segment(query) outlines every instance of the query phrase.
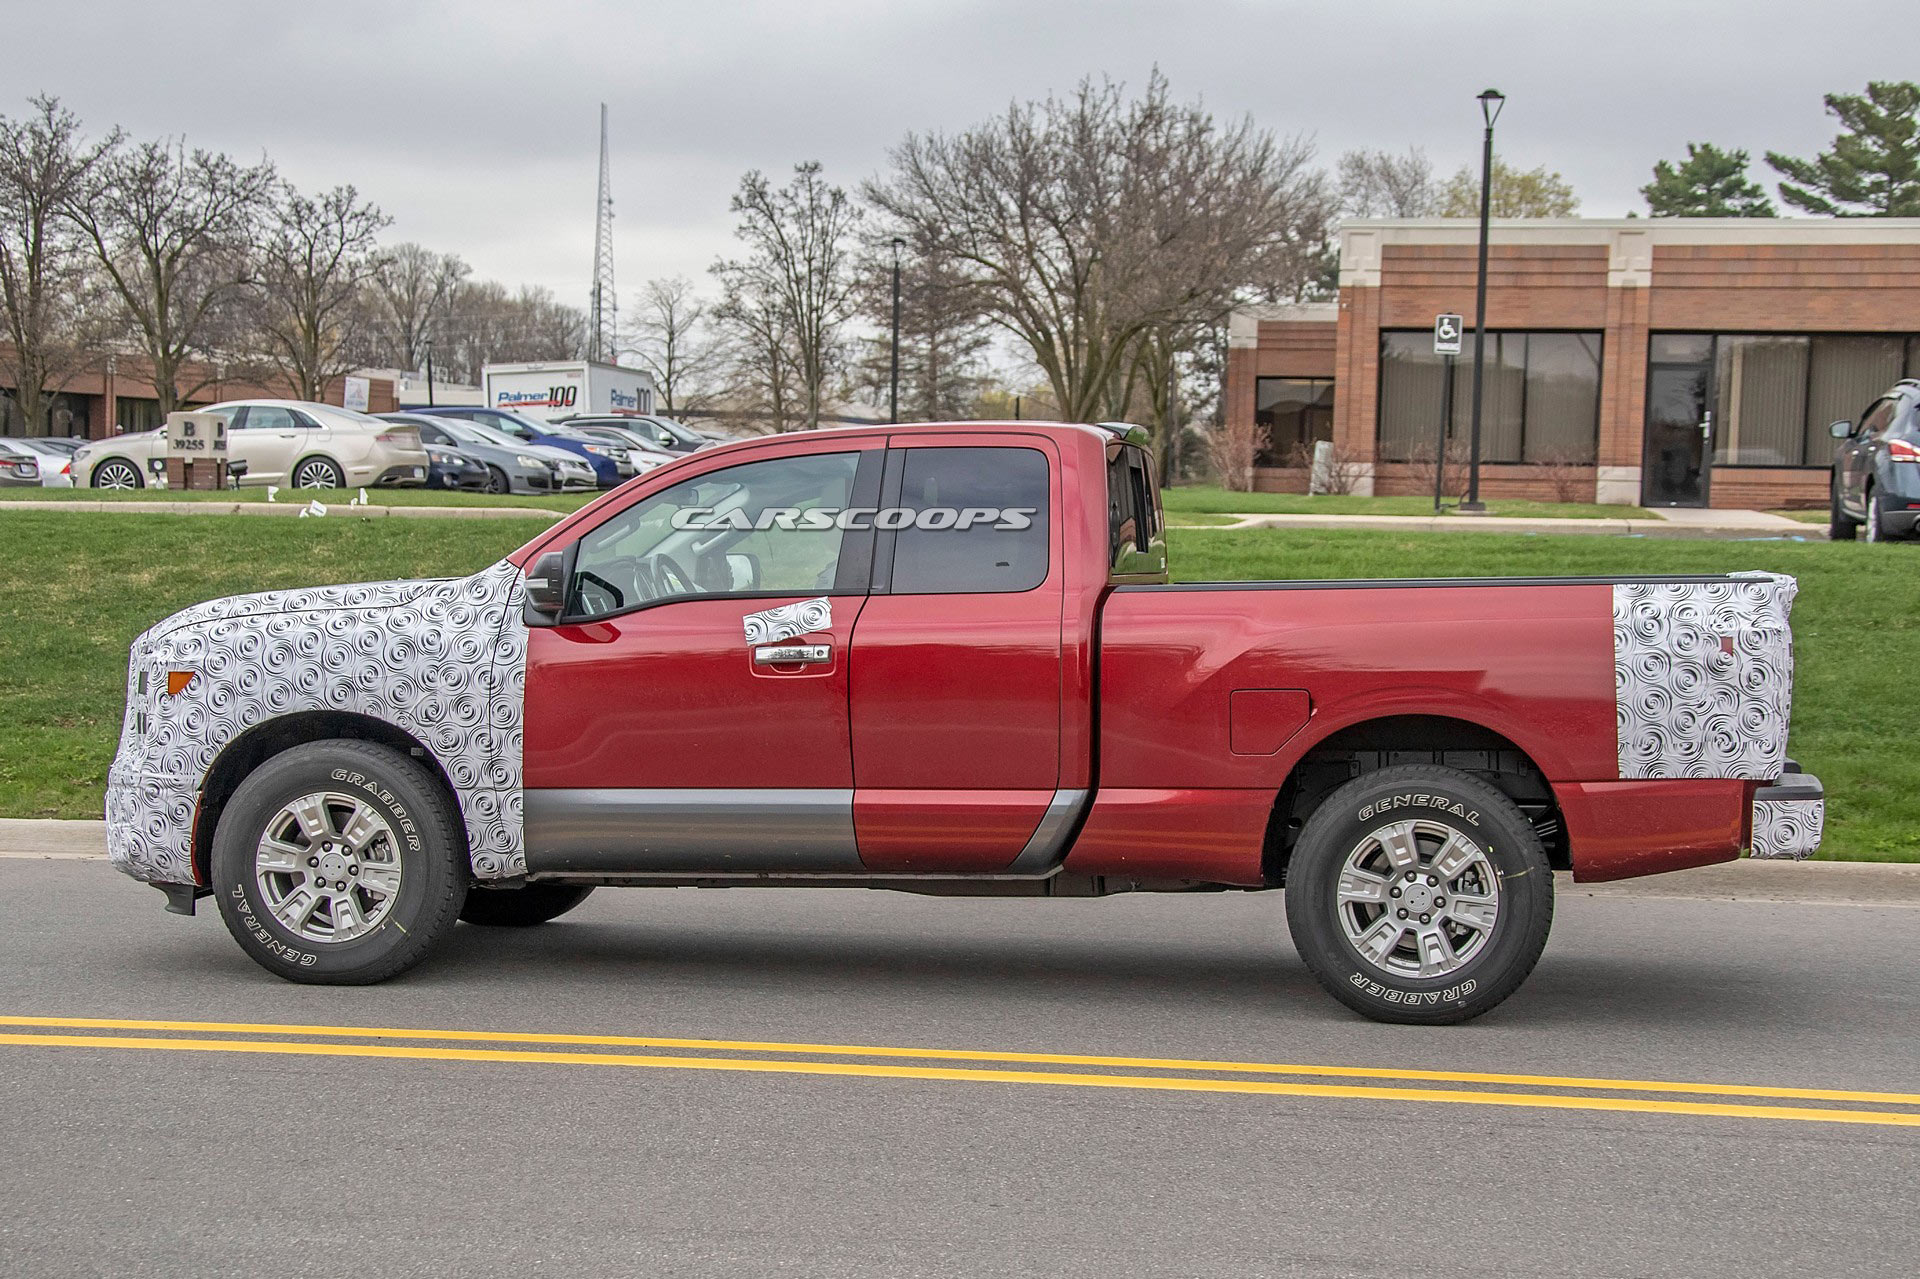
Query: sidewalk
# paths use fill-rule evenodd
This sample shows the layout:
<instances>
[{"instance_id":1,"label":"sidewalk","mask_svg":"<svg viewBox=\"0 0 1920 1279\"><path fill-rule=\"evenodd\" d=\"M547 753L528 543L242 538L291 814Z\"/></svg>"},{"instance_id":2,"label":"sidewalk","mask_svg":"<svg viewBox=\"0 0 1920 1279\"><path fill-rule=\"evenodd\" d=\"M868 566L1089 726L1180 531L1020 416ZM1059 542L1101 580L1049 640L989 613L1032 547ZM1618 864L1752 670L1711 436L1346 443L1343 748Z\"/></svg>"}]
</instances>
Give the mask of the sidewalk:
<instances>
[{"instance_id":1,"label":"sidewalk","mask_svg":"<svg viewBox=\"0 0 1920 1279\"><path fill-rule=\"evenodd\" d=\"M1579 884L1563 873L1556 876L1556 891L1562 896L1685 898L1716 900L1920 906L1920 863L1808 862L1742 860L1707 867L1611 883ZM0 819L0 859L105 860L105 822L88 820Z\"/></svg>"},{"instance_id":2,"label":"sidewalk","mask_svg":"<svg viewBox=\"0 0 1920 1279\"><path fill-rule=\"evenodd\" d=\"M306 499L283 502L188 502L157 500L107 501L53 501L12 500L0 502L0 514L9 510L167 514L180 515L241 515L298 517L308 506ZM327 502L327 518L397 517L435 519L539 519L551 523L564 518L567 513L532 507L419 506L370 504L362 506Z\"/></svg>"},{"instance_id":3,"label":"sidewalk","mask_svg":"<svg viewBox=\"0 0 1920 1279\"><path fill-rule=\"evenodd\" d=\"M1733 510L1680 509L1655 511L1655 518L1548 518L1446 515L1408 516L1345 514L1242 514L1230 516L1232 524L1187 526L1219 529L1308 528L1575 535L1599 535L1715 539L1793 538L1826 540L1826 528L1759 511ZM1177 526L1182 512L1168 512L1169 522Z\"/></svg>"}]
</instances>

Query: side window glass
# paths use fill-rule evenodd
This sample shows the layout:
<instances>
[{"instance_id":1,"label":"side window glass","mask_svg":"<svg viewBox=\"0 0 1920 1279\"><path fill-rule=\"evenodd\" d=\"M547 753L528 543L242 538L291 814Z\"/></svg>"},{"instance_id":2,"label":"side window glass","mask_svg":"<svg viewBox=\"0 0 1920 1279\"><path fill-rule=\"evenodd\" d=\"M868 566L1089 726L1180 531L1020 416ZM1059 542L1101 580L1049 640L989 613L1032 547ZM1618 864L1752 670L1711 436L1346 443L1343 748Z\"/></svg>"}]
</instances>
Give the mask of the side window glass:
<instances>
[{"instance_id":1,"label":"side window glass","mask_svg":"<svg viewBox=\"0 0 1920 1279\"><path fill-rule=\"evenodd\" d=\"M246 429L257 430L283 430L292 429L294 425L291 414L285 409L273 406L251 406L245 412L243 424Z\"/></svg>"},{"instance_id":2,"label":"side window glass","mask_svg":"<svg viewBox=\"0 0 1920 1279\"><path fill-rule=\"evenodd\" d=\"M930 447L905 449L898 506L914 513L913 523L896 531L890 590L895 594L1006 593L1028 591L1042 584L1048 573L1049 472L1046 456L1036 449L1020 447Z\"/></svg>"},{"instance_id":3,"label":"side window glass","mask_svg":"<svg viewBox=\"0 0 1920 1279\"><path fill-rule=\"evenodd\" d=\"M715 471L676 484L635 504L584 536L578 544L568 606L570 618L602 617L674 598L750 594L813 595L835 590L847 536L837 516L850 505L860 454L849 452L769 459Z\"/></svg>"},{"instance_id":4,"label":"side window glass","mask_svg":"<svg viewBox=\"0 0 1920 1279\"><path fill-rule=\"evenodd\" d=\"M1862 420L1860 435L1862 439L1871 440L1883 432L1891 420L1895 404L1894 400L1882 399L1866 412Z\"/></svg>"},{"instance_id":5,"label":"side window glass","mask_svg":"<svg viewBox=\"0 0 1920 1279\"><path fill-rule=\"evenodd\" d=\"M1127 556L1134 548L1140 515L1138 489L1126 449L1115 449L1108 460L1107 477L1110 547L1110 565L1115 570L1119 570Z\"/></svg>"}]
</instances>

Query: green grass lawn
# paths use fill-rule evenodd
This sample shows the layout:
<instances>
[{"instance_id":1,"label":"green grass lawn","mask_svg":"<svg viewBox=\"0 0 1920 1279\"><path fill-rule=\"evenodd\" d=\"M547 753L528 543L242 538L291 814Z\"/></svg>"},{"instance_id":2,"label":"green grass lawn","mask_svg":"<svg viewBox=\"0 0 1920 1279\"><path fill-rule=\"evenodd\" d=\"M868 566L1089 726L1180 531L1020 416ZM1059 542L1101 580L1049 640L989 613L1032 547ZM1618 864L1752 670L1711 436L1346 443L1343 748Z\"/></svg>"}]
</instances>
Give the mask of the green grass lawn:
<instances>
[{"instance_id":1,"label":"green grass lawn","mask_svg":"<svg viewBox=\"0 0 1920 1279\"><path fill-rule=\"evenodd\" d=\"M0 488L0 501L204 502L263 503L268 500L265 486L250 486L220 491L149 489L129 491L19 487ZM426 489L368 488L368 504L376 506L446 506L521 507L570 512L593 500L599 493L560 495L506 495ZM315 498L329 507L344 506L359 495L357 490L295 490L280 488L276 500L278 504L298 507Z\"/></svg>"},{"instance_id":2,"label":"green grass lawn","mask_svg":"<svg viewBox=\"0 0 1920 1279\"><path fill-rule=\"evenodd\" d=\"M1185 485L1162 490L1163 506L1168 513L1307 514L1348 514L1408 516L1432 516L1433 504L1431 496L1364 497L1353 496L1231 492L1215 486ZM1487 502L1489 515L1540 518L1652 518L1650 512L1640 507L1513 500L1491 500Z\"/></svg>"},{"instance_id":3,"label":"green grass lawn","mask_svg":"<svg viewBox=\"0 0 1920 1279\"><path fill-rule=\"evenodd\" d=\"M122 716L127 646L134 635L173 610L211 597L250 590L397 577L453 575L481 568L541 531L545 521L264 520L128 514L109 519L46 512L0 512L0 541L9 551L0 570L0 698L10 721L0 736L0 816L95 817ZM1904 669L1920 638L1920 547L1899 544L1743 542L1327 530L1175 530L1171 536L1176 575L1185 580L1429 576L1688 573L1763 569L1794 574L1803 587L1793 616L1798 665L1791 751L1829 787L1826 857L1920 862L1920 757L1907 747L1920 716L1920 691Z\"/></svg>"},{"instance_id":4,"label":"green grass lawn","mask_svg":"<svg viewBox=\"0 0 1920 1279\"><path fill-rule=\"evenodd\" d=\"M1822 525L1829 524L1830 512L1825 509L1796 509L1777 509L1769 513L1804 523Z\"/></svg>"}]
</instances>

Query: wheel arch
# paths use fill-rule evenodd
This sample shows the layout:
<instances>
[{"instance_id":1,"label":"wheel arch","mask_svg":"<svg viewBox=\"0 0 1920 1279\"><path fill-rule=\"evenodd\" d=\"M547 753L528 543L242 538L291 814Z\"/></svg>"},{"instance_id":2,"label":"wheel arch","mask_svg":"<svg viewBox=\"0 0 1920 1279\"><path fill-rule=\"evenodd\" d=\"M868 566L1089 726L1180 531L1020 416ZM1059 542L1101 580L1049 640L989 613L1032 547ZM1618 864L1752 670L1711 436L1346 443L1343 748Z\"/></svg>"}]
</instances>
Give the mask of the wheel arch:
<instances>
[{"instance_id":1,"label":"wheel arch","mask_svg":"<svg viewBox=\"0 0 1920 1279\"><path fill-rule=\"evenodd\" d=\"M334 467L344 487L348 482L348 469L345 463L332 453L316 450L299 454L288 468L286 483L292 487L301 467L311 461L323 461Z\"/></svg>"},{"instance_id":2,"label":"wheel arch","mask_svg":"<svg viewBox=\"0 0 1920 1279\"><path fill-rule=\"evenodd\" d=\"M247 729L219 752L203 780L193 832L192 859L196 882L209 884L211 848L222 812L245 778L268 760L293 747L314 742L340 739L364 741L385 745L422 761L429 769L453 806L463 859L468 855L466 828L455 789L443 765L426 745L392 723L356 713L330 710L312 710L285 714Z\"/></svg>"},{"instance_id":3,"label":"wheel arch","mask_svg":"<svg viewBox=\"0 0 1920 1279\"><path fill-rule=\"evenodd\" d=\"M1293 761L1276 794L1262 851L1262 870L1268 884L1284 884L1287 865L1303 825L1334 790L1352 779L1399 764L1436 764L1482 779L1514 801L1539 835L1556 870L1571 866L1565 828L1540 754L1487 724L1453 713L1409 712L1380 715L1327 726L1305 746L1296 745Z\"/></svg>"},{"instance_id":4,"label":"wheel arch","mask_svg":"<svg viewBox=\"0 0 1920 1279\"><path fill-rule=\"evenodd\" d=\"M125 464L133 470L136 480L136 488L146 488L146 475L141 464L128 454L114 453L101 458L92 464L87 476L87 487L92 488L97 487L97 477L104 468L116 462Z\"/></svg>"}]
</instances>

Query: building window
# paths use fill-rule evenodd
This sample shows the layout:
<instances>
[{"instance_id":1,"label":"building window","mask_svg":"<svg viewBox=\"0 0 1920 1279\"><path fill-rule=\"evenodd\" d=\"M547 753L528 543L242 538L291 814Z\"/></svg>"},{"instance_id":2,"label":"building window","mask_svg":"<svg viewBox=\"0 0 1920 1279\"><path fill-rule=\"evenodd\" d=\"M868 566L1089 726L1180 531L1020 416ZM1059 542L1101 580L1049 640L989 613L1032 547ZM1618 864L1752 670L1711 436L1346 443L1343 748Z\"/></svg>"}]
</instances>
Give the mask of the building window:
<instances>
[{"instance_id":1,"label":"building window","mask_svg":"<svg viewBox=\"0 0 1920 1279\"><path fill-rule=\"evenodd\" d=\"M1256 378L1256 465L1278 467L1309 465L1313 444L1332 439L1334 383L1330 378Z\"/></svg>"},{"instance_id":2,"label":"building window","mask_svg":"<svg viewBox=\"0 0 1920 1279\"><path fill-rule=\"evenodd\" d=\"M1797 467L1826 468L1834 451L1828 428L1836 420L1853 421L1901 377L1920 374L1920 339L1903 335L1699 334L1653 334L1649 343L1650 364L1698 367L1707 387L1706 396L1712 407L1713 465L1722 466Z\"/></svg>"},{"instance_id":3,"label":"building window","mask_svg":"<svg viewBox=\"0 0 1920 1279\"><path fill-rule=\"evenodd\" d=\"M136 432L154 430L164 426L164 421L159 412L158 398L118 397L115 401L116 429L122 432Z\"/></svg>"},{"instance_id":4,"label":"building window","mask_svg":"<svg viewBox=\"0 0 1920 1279\"><path fill-rule=\"evenodd\" d=\"M1592 463L1596 455L1602 335L1596 332L1488 332L1483 365L1481 459L1486 462ZM1473 366L1470 354L1454 359L1452 369L1433 351L1430 331L1382 332L1377 458L1386 462L1432 458L1443 423L1450 441L1463 441L1471 434Z\"/></svg>"}]
</instances>

